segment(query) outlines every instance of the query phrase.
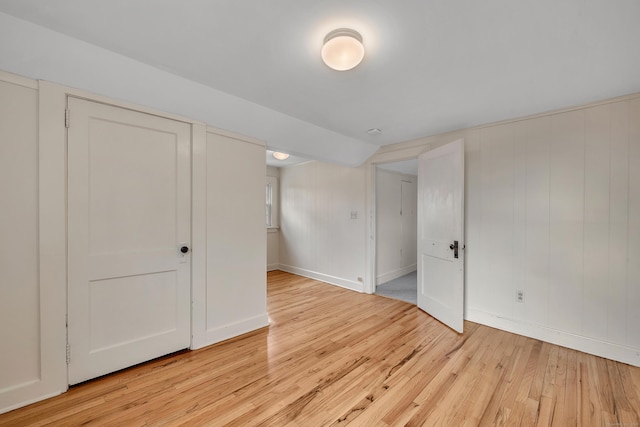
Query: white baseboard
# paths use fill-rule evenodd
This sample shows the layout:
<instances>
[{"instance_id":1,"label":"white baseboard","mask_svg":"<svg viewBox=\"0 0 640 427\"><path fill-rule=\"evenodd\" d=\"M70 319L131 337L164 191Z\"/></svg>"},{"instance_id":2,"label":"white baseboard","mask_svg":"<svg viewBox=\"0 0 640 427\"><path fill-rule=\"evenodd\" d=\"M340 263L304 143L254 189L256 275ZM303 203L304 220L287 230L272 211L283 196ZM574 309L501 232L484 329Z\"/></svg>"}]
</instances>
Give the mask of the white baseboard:
<instances>
[{"instance_id":1,"label":"white baseboard","mask_svg":"<svg viewBox=\"0 0 640 427\"><path fill-rule=\"evenodd\" d=\"M36 397L21 398L15 399L8 398L5 396L0 397L0 414L2 414L40 401L45 400L49 398L54 397L66 392L67 390L66 388L61 390L40 395Z\"/></svg>"},{"instance_id":2,"label":"white baseboard","mask_svg":"<svg viewBox=\"0 0 640 427\"><path fill-rule=\"evenodd\" d=\"M412 265L400 268L389 272L383 273L377 276L376 280L377 285L379 285L413 272L417 270L417 264L412 264Z\"/></svg>"},{"instance_id":3,"label":"white baseboard","mask_svg":"<svg viewBox=\"0 0 640 427\"><path fill-rule=\"evenodd\" d=\"M190 348L194 350L201 348L253 331L269 325L269 318L267 313L261 315L228 324L212 329L207 330L203 336L194 339Z\"/></svg>"},{"instance_id":4,"label":"white baseboard","mask_svg":"<svg viewBox=\"0 0 640 427\"><path fill-rule=\"evenodd\" d=\"M466 320L525 336L569 348L602 357L640 367L640 349L636 349L616 344L606 342L587 337L553 329L542 326L525 323L475 309L466 309Z\"/></svg>"},{"instance_id":5,"label":"white baseboard","mask_svg":"<svg viewBox=\"0 0 640 427\"><path fill-rule=\"evenodd\" d=\"M364 292L364 286L362 282L354 281L349 280L313 271L291 266L279 264L279 269L283 271L317 280L341 287L359 292Z\"/></svg>"},{"instance_id":6,"label":"white baseboard","mask_svg":"<svg viewBox=\"0 0 640 427\"><path fill-rule=\"evenodd\" d=\"M272 271L278 270L279 268L279 264L275 263L273 264L268 264L267 267L267 272Z\"/></svg>"}]
</instances>

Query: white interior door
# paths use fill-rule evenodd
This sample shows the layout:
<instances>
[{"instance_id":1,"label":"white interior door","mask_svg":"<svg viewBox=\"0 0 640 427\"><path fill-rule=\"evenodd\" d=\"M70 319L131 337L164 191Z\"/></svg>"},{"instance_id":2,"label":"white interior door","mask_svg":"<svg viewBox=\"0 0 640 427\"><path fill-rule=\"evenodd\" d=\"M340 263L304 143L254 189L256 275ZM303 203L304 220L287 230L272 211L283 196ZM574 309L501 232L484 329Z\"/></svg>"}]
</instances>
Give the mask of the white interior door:
<instances>
[{"instance_id":1,"label":"white interior door","mask_svg":"<svg viewBox=\"0 0 640 427\"><path fill-rule=\"evenodd\" d=\"M418 307L458 332L463 332L464 281L464 140L458 140L427 152L419 156L418 186Z\"/></svg>"},{"instance_id":2,"label":"white interior door","mask_svg":"<svg viewBox=\"0 0 640 427\"><path fill-rule=\"evenodd\" d=\"M190 343L190 253L188 249L190 237L190 124L89 101L69 97L70 123L68 133L68 299L69 384L74 384L188 347Z\"/></svg>"}]
</instances>

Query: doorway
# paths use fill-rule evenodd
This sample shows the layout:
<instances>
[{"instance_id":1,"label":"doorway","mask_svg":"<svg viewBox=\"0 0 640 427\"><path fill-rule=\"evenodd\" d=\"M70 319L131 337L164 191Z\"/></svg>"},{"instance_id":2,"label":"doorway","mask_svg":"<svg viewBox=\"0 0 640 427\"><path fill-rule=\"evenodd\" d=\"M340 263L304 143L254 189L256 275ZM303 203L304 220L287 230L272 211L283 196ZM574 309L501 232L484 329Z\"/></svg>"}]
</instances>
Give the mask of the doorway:
<instances>
[{"instance_id":1,"label":"doorway","mask_svg":"<svg viewBox=\"0 0 640 427\"><path fill-rule=\"evenodd\" d=\"M371 237L369 247L369 292L376 293L378 283L378 241L384 238L377 234L377 206L378 165L418 157L417 192L417 307L424 311L458 332L463 333L464 288L464 139L457 139L428 149L422 146L412 147L403 152L382 153L370 162L368 172L368 192L371 196L371 220L370 225Z\"/></svg>"},{"instance_id":2,"label":"doorway","mask_svg":"<svg viewBox=\"0 0 640 427\"><path fill-rule=\"evenodd\" d=\"M417 158L403 161L376 165L375 179L376 197L376 256L375 293L381 295L415 304L417 304L417 188L418 163Z\"/></svg>"}]
</instances>

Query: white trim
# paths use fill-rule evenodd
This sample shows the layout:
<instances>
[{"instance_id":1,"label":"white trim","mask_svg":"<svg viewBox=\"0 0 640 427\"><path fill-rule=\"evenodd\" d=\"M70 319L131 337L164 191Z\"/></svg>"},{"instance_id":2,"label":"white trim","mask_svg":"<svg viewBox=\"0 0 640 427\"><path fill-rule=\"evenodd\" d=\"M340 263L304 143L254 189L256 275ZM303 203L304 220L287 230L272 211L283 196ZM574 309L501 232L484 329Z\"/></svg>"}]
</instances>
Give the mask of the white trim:
<instances>
[{"instance_id":1,"label":"white trim","mask_svg":"<svg viewBox=\"0 0 640 427\"><path fill-rule=\"evenodd\" d=\"M55 392L48 394L40 395L37 397L24 400L20 401L20 403L13 404L9 406L0 408L0 414L6 413L19 408L38 402L44 400L57 396L58 396L67 390Z\"/></svg>"},{"instance_id":2,"label":"white trim","mask_svg":"<svg viewBox=\"0 0 640 427\"><path fill-rule=\"evenodd\" d=\"M424 136L416 139L385 145L384 145L366 161L372 163L382 163L407 159L396 159L396 157L401 155L405 156L413 152L419 152L421 147L425 150L431 144L435 142L439 142L461 138L467 132L539 118L546 117L603 105L640 98L640 92L634 93L583 104L576 105L569 107L557 109L520 117L482 124L466 128L462 128L441 133Z\"/></svg>"},{"instance_id":3,"label":"white trim","mask_svg":"<svg viewBox=\"0 0 640 427\"><path fill-rule=\"evenodd\" d=\"M376 238L376 183L376 165L369 162L366 166L366 181L365 208L366 222L365 272L365 280L363 286L363 292L370 294L375 293L376 287L376 278L377 266L376 261L377 257Z\"/></svg>"},{"instance_id":4,"label":"white trim","mask_svg":"<svg viewBox=\"0 0 640 427\"><path fill-rule=\"evenodd\" d=\"M314 279L320 281L358 292L365 292L363 283L349 280L313 271L301 268L280 264L278 269L280 270L301 276Z\"/></svg>"},{"instance_id":5,"label":"white trim","mask_svg":"<svg viewBox=\"0 0 640 427\"><path fill-rule=\"evenodd\" d=\"M513 333L591 354L602 357L640 367L640 352L636 349L602 341L542 326L522 322L479 310L466 308L465 313L465 318L470 321Z\"/></svg>"},{"instance_id":6,"label":"white trim","mask_svg":"<svg viewBox=\"0 0 640 427\"><path fill-rule=\"evenodd\" d=\"M280 265L277 263L267 264L267 272L273 271L280 270Z\"/></svg>"},{"instance_id":7,"label":"white trim","mask_svg":"<svg viewBox=\"0 0 640 427\"><path fill-rule=\"evenodd\" d=\"M266 143L256 138L250 137L233 132L208 126L207 127L206 132L231 138L261 146L266 148Z\"/></svg>"},{"instance_id":8,"label":"white trim","mask_svg":"<svg viewBox=\"0 0 640 427\"><path fill-rule=\"evenodd\" d=\"M192 351L198 349L250 332L254 331L261 328L269 326L270 320L267 313L232 323L227 324L217 328L207 330L195 340L195 336L191 347Z\"/></svg>"},{"instance_id":9,"label":"white trim","mask_svg":"<svg viewBox=\"0 0 640 427\"><path fill-rule=\"evenodd\" d=\"M206 261L207 257L207 207L206 188L207 160L206 125L194 124L192 128L192 197L191 201L192 205L191 242L192 247L191 260L191 293L191 348L195 347L199 342L206 340L206 321L207 265Z\"/></svg>"},{"instance_id":10,"label":"white trim","mask_svg":"<svg viewBox=\"0 0 640 427\"><path fill-rule=\"evenodd\" d=\"M35 80L15 74L0 70L0 81L14 84L32 89L38 89L38 82Z\"/></svg>"},{"instance_id":11,"label":"white trim","mask_svg":"<svg viewBox=\"0 0 640 427\"><path fill-rule=\"evenodd\" d=\"M39 80L40 87L48 86L53 87L57 87L59 92L65 93L65 100L67 96L69 96L94 102L101 103L117 107L160 117L167 119L179 121L192 124L200 124L205 125L204 123L179 115L162 111L152 108L124 101L119 100L78 89L69 87L55 83Z\"/></svg>"},{"instance_id":12,"label":"white trim","mask_svg":"<svg viewBox=\"0 0 640 427\"><path fill-rule=\"evenodd\" d=\"M408 266L402 267L386 273L382 274L377 277L377 282L376 282L378 286L382 284L400 277L413 272L417 270L417 263Z\"/></svg>"}]
</instances>

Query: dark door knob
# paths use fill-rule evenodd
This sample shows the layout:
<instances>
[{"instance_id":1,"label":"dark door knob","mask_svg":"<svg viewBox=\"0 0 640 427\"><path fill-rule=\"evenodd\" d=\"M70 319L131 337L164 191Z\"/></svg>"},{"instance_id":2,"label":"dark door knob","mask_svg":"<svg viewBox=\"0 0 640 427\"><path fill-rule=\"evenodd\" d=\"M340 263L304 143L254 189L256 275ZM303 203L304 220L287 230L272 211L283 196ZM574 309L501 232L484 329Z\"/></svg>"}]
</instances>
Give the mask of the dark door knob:
<instances>
[{"instance_id":1,"label":"dark door knob","mask_svg":"<svg viewBox=\"0 0 640 427\"><path fill-rule=\"evenodd\" d=\"M450 244L449 248L454 251L454 258L458 258L459 256L458 252L459 248L459 243L456 239L453 244Z\"/></svg>"},{"instance_id":2,"label":"dark door knob","mask_svg":"<svg viewBox=\"0 0 640 427\"><path fill-rule=\"evenodd\" d=\"M189 247L187 246L183 246L180 248L180 252L184 254L185 254L189 251Z\"/></svg>"}]
</instances>

